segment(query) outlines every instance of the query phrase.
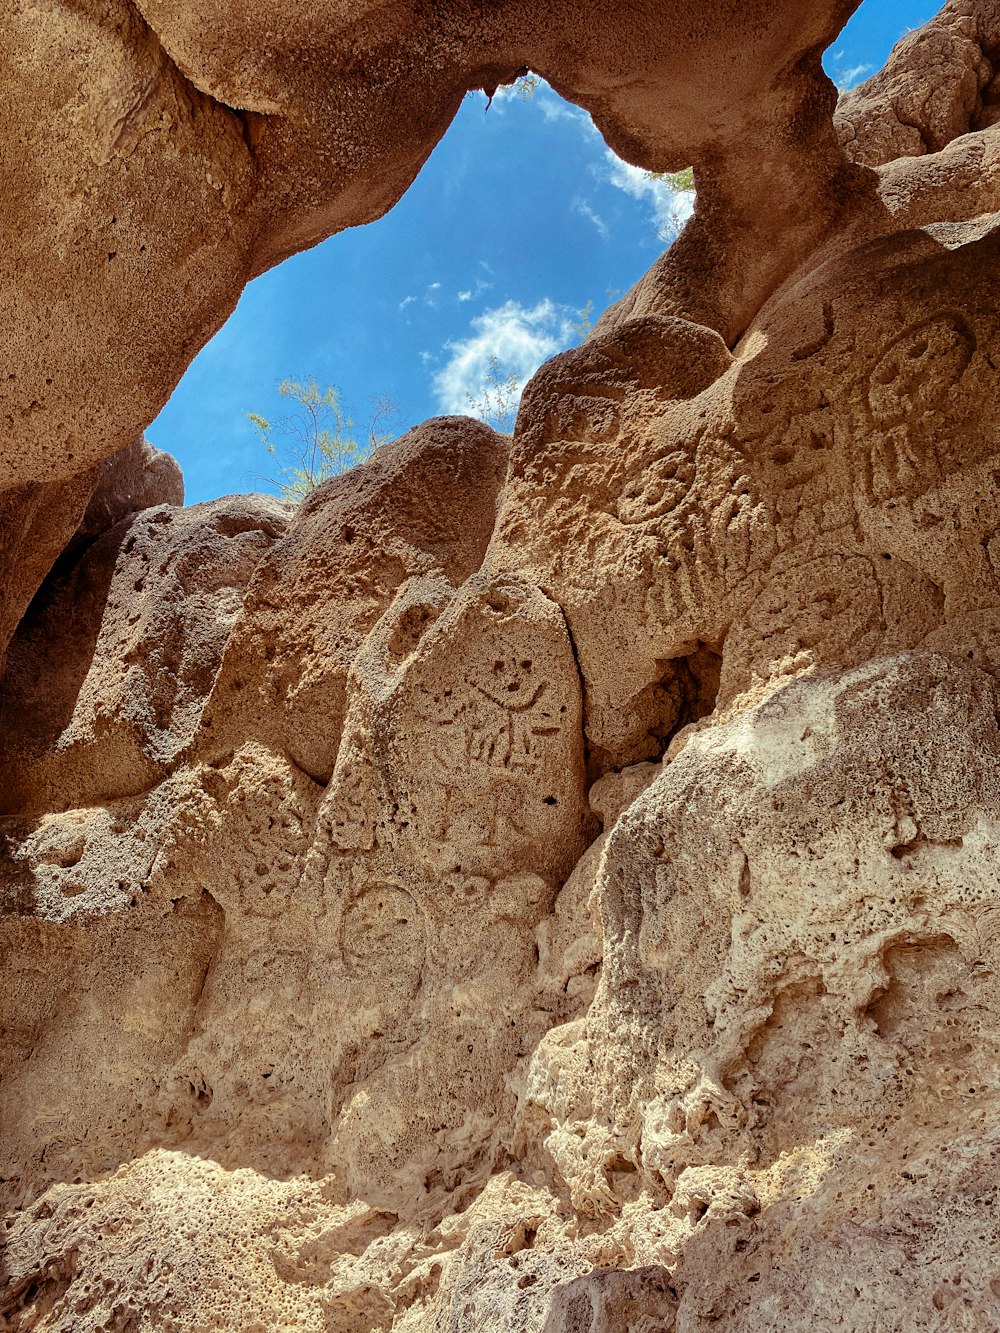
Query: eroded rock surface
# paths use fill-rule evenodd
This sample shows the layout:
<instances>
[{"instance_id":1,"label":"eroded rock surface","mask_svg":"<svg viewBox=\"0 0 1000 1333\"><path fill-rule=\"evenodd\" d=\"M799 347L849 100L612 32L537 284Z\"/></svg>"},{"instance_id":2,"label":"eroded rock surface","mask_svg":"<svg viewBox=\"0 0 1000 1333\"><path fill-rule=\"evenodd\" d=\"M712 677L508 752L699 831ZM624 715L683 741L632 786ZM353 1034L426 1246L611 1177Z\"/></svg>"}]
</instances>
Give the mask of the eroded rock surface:
<instances>
[{"instance_id":1,"label":"eroded rock surface","mask_svg":"<svg viewBox=\"0 0 1000 1333\"><path fill-rule=\"evenodd\" d=\"M15 11L3 35L14 98L33 98L41 160L19 131L4 140L36 216L2 299L14 302L6 416L0 707L0 1126L0 1317L8 1330L289 1329L327 1333L604 1333L709 1329L990 1329L1000 1324L998 1240L1000 752L999 124L1000 11L992 0L953 0L864 87L837 101L817 62L851 4L674 6L437 9L230 7L116 3ZM500 82L528 63L591 112L612 146L649 168L696 167L700 203L687 232L581 345L544 365L527 389L512 443L464 418L428 421L292 511L262 496L182 508L172 466L132 443L249 275L328 231L377 215L406 187L467 87Z\"/></svg>"}]
</instances>

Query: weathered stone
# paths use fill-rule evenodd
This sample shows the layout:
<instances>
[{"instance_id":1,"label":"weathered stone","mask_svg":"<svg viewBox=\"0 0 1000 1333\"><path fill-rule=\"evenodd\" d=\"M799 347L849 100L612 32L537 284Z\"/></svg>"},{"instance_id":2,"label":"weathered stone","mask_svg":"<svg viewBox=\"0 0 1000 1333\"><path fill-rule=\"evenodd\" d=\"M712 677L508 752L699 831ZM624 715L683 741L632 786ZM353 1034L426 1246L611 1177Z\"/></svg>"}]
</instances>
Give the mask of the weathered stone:
<instances>
[{"instance_id":1,"label":"weathered stone","mask_svg":"<svg viewBox=\"0 0 1000 1333\"><path fill-rule=\"evenodd\" d=\"M77 565L55 576L23 622L11 646L0 692L6 723L0 739L0 813L21 815L86 806L150 791L196 734L231 628L241 609L244 592L258 562L286 525L283 507L269 497L233 497L188 509L160 505L124 520L89 547Z\"/></svg>"},{"instance_id":2,"label":"weathered stone","mask_svg":"<svg viewBox=\"0 0 1000 1333\"><path fill-rule=\"evenodd\" d=\"M440 418L379 449L367 464L321 486L298 510L285 537L258 566L233 633L211 701L206 726L216 750L251 735L282 751L318 782L329 782L340 743L349 667L371 629L406 579L438 572L456 586L479 567L495 521L496 501L507 467L507 442L487 427L466 418Z\"/></svg>"},{"instance_id":3,"label":"weathered stone","mask_svg":"<svg viewBox=\"0 0 1000 1333\"><path fill-rule=\"evenodd\" d=\"M112 456L103 464L83 517L66 554L72 554L75 548L88 544L133 513L160 505L182 506L184 501L184 485L179 465L171 455L155 448L143 439Z\"/></svg>"},{"instance_id":4,"label":"weathered stone","mask_svg":"<svg viewBox=\"0 0 1000 1333\"><path fill-rule=\"evenodd\" d=\"M0 643L11 643L0 693L0 1186L8 1213L0 1259L0 1322L14 1330L287 1328L319 1333L622 1333L641 1330L988 1329L1000 1325L996 1250L1000 802L1000 440L997 433L1000 249L1000 13L994 0L953 0L863 88L837 101L818 61L852 4L585 5L315 7L85 2L13 11L0 41L8 65L6 301ZM698 209L683 236L582 344L543 366L525 391L513 442L463 418L428 421L293 510L261 496L182 509L173 468L133 442L251 275L329 231L374 217L400 195L470 86L494 87L528 64L590 112L612 146L646 168L696 167Z\"/></svg>"}]
</instances>

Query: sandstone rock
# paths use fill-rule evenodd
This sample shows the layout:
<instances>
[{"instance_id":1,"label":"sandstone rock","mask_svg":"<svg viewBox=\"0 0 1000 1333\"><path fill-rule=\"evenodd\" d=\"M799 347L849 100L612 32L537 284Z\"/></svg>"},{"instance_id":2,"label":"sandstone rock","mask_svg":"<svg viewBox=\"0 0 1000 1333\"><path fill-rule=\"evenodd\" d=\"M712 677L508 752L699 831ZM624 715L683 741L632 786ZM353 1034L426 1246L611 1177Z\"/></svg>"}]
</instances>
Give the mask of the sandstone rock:
<instances>
[{"instance_id":1,"label":"sandstone rock","mask_svg":"<svg viewBox=\"0 0 1000 1333\"><path fill-rule=\"evenodd\" d=\"M112 456L102 466L98 479L68 553L94 540L133 513L161 505L182 506L184 501L184 485L179 466L171 455L155 448L143 439Z\"/></svg>"},{"instance_id":2,"label":"sandstone rock","mask_svg":"<svg viewBox=\"0 0 1000 1333\"><path fill-rule=\"evenodd\" d=\"M77 476L136 439L160 409L188 361L231 312L246 281L299 248L385 212L406 189L453 117L466 90L511 79L528 65L589 111L616 151L649 169L702 166L709 187L720 163L719 216L686 285L698 310L721 307L713 293L726 269L721 320L740 325L827 222L824 192L843 166L830 120L833 92L819 67L819 53L843 25L854 0L728 2L692 24L684 2L627 12L598 0L540 8L528 0L507 0L484 13L450 2L418 16L405 3L347 6L332 0L301 14L273 1L253 8L159 0L59 1L44 22L19 6L0 36L8 92L0 126L10 190L4 203L7 234L18 239L4 254L0 300L9 372L4 386L2 475L5 487ZM744 144L752 139L766 153L782 190L786 242L766 226ZM741 298L725 260L724 233L750 210L760 273Z\"/></svg>"},{"instance_id":3,"label":"sandstone rock","mask_svg":"<svg viewBox=\"0 0 1000 1333\"><path fill-rule=\"evenodd\" d=\"M20 870L25 890L20 902L5 903L3 919L5 1036L0 1065L0 1113L3 1119L2 1167L5 1208L31 1204L52 1182L100 1181L102 1176L162 1141L145 1109L160 1097L163 1074L187 1039L191 1018L225 922L217 905L197 888L175 902L152 896L148 884L156 872L158 826L156 804L148 813L112 806L109 830L76 819L76 834L103 838L100 852L84 870L90 882L75 898L75 915L61 907L44 870L60 864L37 838L35 875ZM5 1282L0 1309L7 1318L18 1310L18 1294ZM10 893L12 876L5 875L5 899ZM76 1315L65 1308L60 1312L71 1324ZM0 1273L10 1260L5 1246ZM37 900L26 896L37 886Z\"/></svg>"},{"instance_id":4,"label":"sandstone rock","mask_svg":"<svg viewBox=\"0 0 1000 1333\"><path fill-rule=\"evenodd\" d=\"M881 650L914 647L930 635L936 647L992 665L987 631L999 594L987 546L1000 520L992 479L998 440L990 405L997 395L998 329L985 274L998 271L1000 233L996 216L966 239L911 231L842 251L783 289L764 307L731 358L715 336L679 321L632 321L544 366L529 386L488 566L526 572L554 595L567 615L585 681L588 741L599 772L660 754L679 726L721 706L790 672L827 664L852 665ZM685 384L661 351L656 387L642 385L636 331L653 326L689 376L699 363L701 378ZM700 363L689 349L697 336L707 351Z\"/></svg>"},{"instance_id":5,"label":"sandstone rock","mask_svg":"<svg viewBox=\"0 0 1000 1333\"><path fill-rule=\"evenodd\" d=\"M96 475L93 471L86 476L50 484L27 483L0 493L0 540L4 554L4 568L0 583L0 669L10 639L41 583L75 532L83 516Z\"/></svg>"},{"instance_id":6,"label":"sandstone rock","mask_svg":"<svg viewBox=\"0 0 1000 1333\"><path fill-rule=\"evenodd\" d=\"M186 510L161 505L122 521L88 549L77 566L56 578L22 624L10 651L0 694L9 721L0 740L3 776L0 780L0 810L7 815L67 809L138 795L152 788L195 734L232 625L241 609L243 594L257 563L286 525L281 505L267 497L234 497Z\"/></svg>"},{"instance_id":7,"label":"sandstone rock","mask_svg":"<svg viewBox=\"0 0 1000 1333\"><path fill-rule=\"evenodd\" d=\"M785 1311L783 1327L833 1327L827 1293L855 1290L865 1312L888 1311L890 1327L907 1328L936 1308L928 1327L992 1318L993 1226L983 1215L961 1254L945 1242L938 1199L993 1188L992 1141L978 1137L994 1115L993 938L998 817L996 686L991 676L918 653L783 687L754 709L693 739L614 828L599 877L605 945L602 985L586 1023L551 1031L534 1058L520 1131L525 1169L537 1164L621 1239L627 1232L632 1264L666 1264L677 1292L677 1327L715 1320L741 1330ZM662 1220L633 1204L639 1197L662 1201ZM945 1151L941 1175L928 1168L928 1155ZM908 1260L892 1272L890 1255L900 1244ZM804 1287L800 1265L817 1266Z\"/></svg>"},{"instance_id":8,"label":"sandstone rock","mask_svg":"<svg viewBox=\"0 0 1000 1333\"><path fill-rule=\"evenodd\" d=\"M247 747L225 764L211 762L199 771L200 792L178 802L178 839L158 892L172 896L189 877L206 886L227 917L227 932L201 999L190 1046L169 1078L181 1094L166 1115L184 1129L182 1142L227 1164L251 1161L269 1171L336 1170L356 1193L392 1213L411 1215L453 1188L513 1102L505 1081L551 1016L535 1010L535 931L585 842L579 682L560 614L537 590L474 580L458 595L442 581L411 580L372 631L351 672L343 745L326 792L277 754ZM406 1105L406 1116L372 1119L371 1104ZM260 1017L251 1030L241 1020L249 992ZM459 761L467 771L463 789L453 788L446 777ZM192 1124L190 1087L208 1090ZM416 618L437 593L441 615ZM281 854L274 858L274 828L280 828Z\"/></svg>"},{"instance_id":9,"label":"sandstone rock","mask_svg":"<svg viewBox=\"0 0 1000 1333\"><path fill-rule=\"evenodd\" d=\"M367 464L320 487L298 510L286 536L257 567L213 693L206 725L216 748L222 750L229 739L254 735L282 751L319 783L329 782L340 742L348 669L366 636L406 579L439 571L456 586L478 568L495 521L496 499L507 468L507 443L487 427L466 418L440 418L381 448Z\"/></svg>"},{"instance_id":10,"label":"sandstone rock","mask_svg":"<svg viewBox=\"0 0 1000 1333\"><path fill-rule=\"evenodd\" d=\"M996 1211L1000 806L997 373L1000 164L996 120L997 5L957 0L838 109L818 59L850 4L613 8L505 3L484 16L444 5L418 19L405 7L233 8L119 0L14 14L2 36L17 127L6 144L13 168L6 394L3 633L14 633L0 695L0 1124L0 1321L15 1330L286 1328L344 1333L603 1333L614 1330L991 1328L999 1324ZM297 513L260 496L176 509L176 476L132 442L250 275L327 231L376 215L406 186L468 87L501 82L526 63L591 112L612 146L649 168L696 166L699 208L686 235L580 347L546 364L526 389L513 443L459 418L429 422L313 495Z\"/></svg>"},{"instance_id":11,"label":"sandstone rock","mask_svg":"<svg viewBox=\"0 0 1000 1333\"><path fill-rule=\"evenodd\" d=\"M142 911L191 903L195 884L226 922L187 1020L192 1037L153 1093L135 1094L132 1049L122 1065L106 1060L106 1105L127 1097L129 1119L159 1141L279 1173L336 1164L365 1196L405 1213L450 1189L512 1098L504 1083L509 1071L561 1005L533 1011L535 931L586 841L579 680L561 614L542 594L511 579L468 583L457 595L442 569L463 573L464 543L476 541L474 511L450 503L447 478L466 485L463 456L445 427L420 454L407 446L343 482L354 507L317 498L297 523L322 513L341 541L345 517L360 525L339 573L339 587L371 587L372 549L414 561L420 553L405 545L406 513L389 503L401 461L423 460L443 519L435 529L432 506L421 507L425 564L439 573L409 580L370 633L348 680L345 739L327 792L279 750L244 744L238 753L190 760L138 810L118 808L117 840L156 840L157 858L110 896L93 883L96 866L111 871L107 830L81 811L38 824L23 817L10 827L14 859L33 913L68 921L64 895L74 894L74 909L115 915L101 930L133 930L138 886ZM202 580L213 570L203 543L219 526L227 501L173 516L181 531L163 543L159 566L172 574L196 541ZM405 1133L374 1126L360 1109L374 1098L409 1103ZM188 732L175 705L168 737L145 737L146 757L172 763ZM497 485L495 436L472 428L476 448L487 447L487 488ZM374 488L380 522L362 527L364 494ZM92 1152L113 1153L106 1131L91 1127ZM456 764L468 768L464 791L446 786ZM260 1018L250 1030L242 1018L249 993ZM131 587L132 565L118 562L115 572ZM478 1051L473 1074L467 1078L468 1045ZM458 921L451 914L455 899L467 904ZM295 577L293 561L270 566ZM154 529L164 510L143 516ZM407 963L396 966L401 938ZM171 596L175 616L186 604Z\"/></svg>"},{"instance_id":12,"label":"sandstone rock","mask_svg":"<svg viewBox=\"0 0 1000 1333\"><path fill-rule=\"evenodd\" d=\"M835 122L850 160L872 166L881 165L900 157L934 153L970 130L985 129L996 122L996 58L1000 45L1000 17L990 0L950 0L933 20L900 40L885 67L859 88L845 94L838 104Z\"/></svg>"},{"instance_id":13,"label":"sandstone rock","mask_svg":"<svg viewBox=\"0 0 1000 1333\"><path fill-rule=\"evenodd\" d=\"M0 585L0 668L12 634L42 582L60 558L64 568L70 566L86 545L128 514L155 504L183 504L183 483L178 465L171 457L142 441L115 454L102 467L68 481L45 484L31 483L0 492L0 544L6 563L6 574Z\"/></svg>"},{"instance_id":14,"label":"sandstone rock","mask_svg":"<svg viewBox=\"0 0 1000 1333\"><path fill-rule=\"evenodd\" d=\"M249 1171L227 1173L215 1163L158 1151L113 1175L101 1191L83 1184L59 1186L45 1206L22 1215L7 1243L5 1269L7 1313L13 1311L14 1327L42 1327L60 1314L69 1296L76 1329L85 1330L159 1322L162 1327L273 1328L318 1331L325 1328L323 1297L306 1286L277 1281L273 1265L274 1241L285 1226L290 1209L319 1202L316 1188L268 1180ZM75 1280L79 1267L88 1268L98 1261L111 1280L90 1284ZM44 1247L54 1256L42 1274L33 1266L33 1250L44 1235ZM227 1276L221 1282L203 1280L208 1252ZM200 1217L197 1229L189 1226L193 1211Z\"/></svg>"}]
</instances>

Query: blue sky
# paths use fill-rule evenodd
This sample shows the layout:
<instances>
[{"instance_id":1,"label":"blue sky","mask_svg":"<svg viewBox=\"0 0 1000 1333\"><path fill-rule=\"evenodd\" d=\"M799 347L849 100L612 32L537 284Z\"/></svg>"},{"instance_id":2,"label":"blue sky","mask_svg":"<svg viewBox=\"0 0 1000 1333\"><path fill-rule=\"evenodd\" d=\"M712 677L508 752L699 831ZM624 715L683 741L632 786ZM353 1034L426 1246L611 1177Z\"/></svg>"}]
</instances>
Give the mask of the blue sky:
<instances>
[{"instance_id":1,"label":"blue sky","mask_svg":"<svg viewBox=\"0 0 1000 1333\"><path fill-rule=\"evenodd\" d=\"M253 411L275 420L284 409L276 388L281 380L311 378L338 388L343 406L364 434L381 394L393 398L397 432L441 412L469 412L467 394L481 402L491 353L523 381L544 359L579 341L580 312L590 301L595 317L642 275L670 239L671 211L687 202L614 157L585 115L542 85L532 99L499 95L487 112L483 95L468 95L451 127L404 198L380 221L341 233L250 283L229 321L195 359L146 436L181 462L189 504L238 491L276 489L264 477L275 470L245 413ZM899 35L929 19L940 7L936 0L865 0L823 61L833 78L855 84L881 66Z\"/></svg>"}]
</instances>

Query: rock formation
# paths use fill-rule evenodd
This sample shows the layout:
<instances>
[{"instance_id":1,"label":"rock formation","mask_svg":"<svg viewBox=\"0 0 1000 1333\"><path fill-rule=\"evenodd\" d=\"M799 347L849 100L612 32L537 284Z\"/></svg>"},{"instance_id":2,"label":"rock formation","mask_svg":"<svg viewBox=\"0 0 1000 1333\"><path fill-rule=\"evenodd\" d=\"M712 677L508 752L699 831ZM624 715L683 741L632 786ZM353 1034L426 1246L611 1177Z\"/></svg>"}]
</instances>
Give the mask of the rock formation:
<instances>
[{"instance_id":1,"label":"rock formation","mask_svg":"<svg viewBox=\"0 0 1000 1333\"><path fill-rule=\"evenodd\" d=\"M575 5L192 6L169 0L56 0L44 11L16 3L0 37L7 74L4 323L0 736L0 1014L0 1326L8 1330L300 1330L304 1333L623 1333L630 1331L1000 1328L1000 580L1000 8L995 0L952 0L863 87L838 100L818 62L852 2ZM695 165L699 205L685 233L579 347L548 362L527 387L512 443L463 418L429 421L292 510L263 496L232 497L184 510L172 465L135 440L251 275L337 228L376 217L407 187L468 88L502 81L527 64L590 113L615 150L651 169Z\"/></svg>"}]
</instances>

